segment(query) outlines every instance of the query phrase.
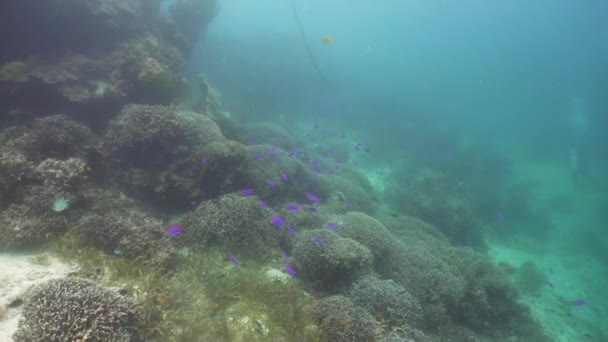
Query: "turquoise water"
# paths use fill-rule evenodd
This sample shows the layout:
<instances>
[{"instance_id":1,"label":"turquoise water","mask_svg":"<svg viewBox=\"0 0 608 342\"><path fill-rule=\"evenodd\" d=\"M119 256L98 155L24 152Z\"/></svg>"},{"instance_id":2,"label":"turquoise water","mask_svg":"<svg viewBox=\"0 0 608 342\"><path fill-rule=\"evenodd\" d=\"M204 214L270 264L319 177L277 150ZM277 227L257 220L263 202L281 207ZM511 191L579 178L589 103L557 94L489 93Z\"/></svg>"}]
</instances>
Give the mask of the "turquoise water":
<instances>
[{"instance_id":1,"label":"turquoise water","mask_svg":"<svg viewBox=\"0 0 608 342\"><path fill-rule=\"evenodd\" d=\"M584 331L605 331L606 301L603 290L608 284L608 239L606 232L608 144L604 135L607 127L608 22L602 19L608 8L602 1L511 1L507 2L467 1L294 1L295 6L304 36L299 31L290 1L224 1L220 13L201 42L189 67L193 74L203 72L222 93L224 103L240 120L273 122L306 139L311 146L331 142L333 132L345 135L346 144L368 143L371 153L351 156L379 193L378 203L383 211L411 215L418 206L407 203L429 195L416 185L428 180L441 183L450 196L464 200L472 218L466 232L454 237L460 243L484 248L493 260L518 266L532 261L554 286L543 286L541 293L523 293L523 300L557 341L583 340ZM563 304L582 297L588 305L574 308ZM323 34L333 38L330 44L320 41Z\"/></svg>"},{"instance_id":2,"label":"turquoise water","mask_svg":"<svg viewBox=\"0 0 608 342\"><path fill-rule=\"evenodd\" d=\"M608 342L608 240L606 229L608 202L608 96L608 4L604 1L372 0L22 0L0 2L0 137L0 341L175 342L549 342Z\"/></svg>"}]
</instances>

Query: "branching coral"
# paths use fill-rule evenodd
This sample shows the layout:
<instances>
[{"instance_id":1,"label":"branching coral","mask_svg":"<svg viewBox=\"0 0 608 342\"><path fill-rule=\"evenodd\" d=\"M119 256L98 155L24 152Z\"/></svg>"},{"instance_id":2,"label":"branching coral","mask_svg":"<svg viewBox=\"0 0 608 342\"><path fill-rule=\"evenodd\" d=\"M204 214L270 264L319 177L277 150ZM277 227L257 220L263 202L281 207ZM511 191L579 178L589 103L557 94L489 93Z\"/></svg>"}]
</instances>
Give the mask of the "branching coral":
<instances>
[{"instance_id":1,"label":"branching coral","mask_svg":"<svg viewBox=\"0 0 608 342\"><path fill-rule=\"evenodd\" d=\"M56 341L127 342L144 341L143 326L143 320L140 308L133 300L101 287L92 281L80 278L63 278L46 282L34 288L23 310L23 318L20 322L18 330L13 337L16 342L27 342L38 341L52 342Z\"/></svg>"}]
</instances>

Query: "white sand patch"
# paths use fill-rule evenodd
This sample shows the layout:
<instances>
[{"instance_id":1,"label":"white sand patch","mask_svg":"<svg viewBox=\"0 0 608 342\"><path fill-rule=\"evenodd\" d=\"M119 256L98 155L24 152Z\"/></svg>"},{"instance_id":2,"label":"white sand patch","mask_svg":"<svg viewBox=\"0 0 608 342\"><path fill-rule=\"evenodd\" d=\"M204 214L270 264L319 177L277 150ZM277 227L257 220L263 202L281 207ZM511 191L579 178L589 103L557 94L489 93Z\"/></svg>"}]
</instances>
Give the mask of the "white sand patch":
<instances>
[{"instance_id":1,"label":"white sand patch","mask_svg":"<svg viewBox=\"0 0 608 342\"><path fill-rule=\"evenodd\" d=\"M5 307L32 286L51 279L63 277L77 269L76 265L72 265L61 262L55 257L44 255L45 257L33 255L0 254L0 309ZM12 336L16 330L21 314L21 307L8 308L8 315L4 320L0 320L0 341L13 341Z\"/></svg>"}]
</instances>

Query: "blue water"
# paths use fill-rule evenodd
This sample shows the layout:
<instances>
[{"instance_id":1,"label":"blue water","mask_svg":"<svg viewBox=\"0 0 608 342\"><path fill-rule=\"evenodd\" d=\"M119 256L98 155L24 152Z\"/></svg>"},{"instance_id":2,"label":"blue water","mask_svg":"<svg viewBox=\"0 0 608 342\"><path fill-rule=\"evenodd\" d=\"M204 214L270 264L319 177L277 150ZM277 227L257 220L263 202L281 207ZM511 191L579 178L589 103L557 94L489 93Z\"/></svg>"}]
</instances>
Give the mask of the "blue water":
<instances>
[{"instance_id":1,"label":"blue water","mask_svg":"<svg viewBox=\"0 0 608 342\"><path fill-rule=\"evenodd\" d=\"M428 168L461 192L473 212L472 237L456 236L464 244L484 247L495 261L505 261L517 266L530 260L559 284L532 305L532 311L557 340L571 341L581 324L600 330L608 303L602 293L608 278L608 238L605 233L607 196L608 144L604 134L608 125L608 43L608 4L603 1L377 1L295 1L295 14L290 1L224 1L220 12L197 47L188 71L192 76L204 71L211 83L222 91L224 105L241 121L271 121L309 139L310 144L323 143L335 133L344 134L348 144L366 143L372 152L355 160L379 192L384 210L408 214L414 208L406 201L421 201L425 193L407 194L409 183L419 183L430 177L420 169ZM553 305L580 297L589 298L588 306L572 313L578 321L570 325L566 318L548 315ZM331 37L331 44L320 40L325 34ZM299 31L296 15L304 34Z\"/></svg>"}]
</instances>

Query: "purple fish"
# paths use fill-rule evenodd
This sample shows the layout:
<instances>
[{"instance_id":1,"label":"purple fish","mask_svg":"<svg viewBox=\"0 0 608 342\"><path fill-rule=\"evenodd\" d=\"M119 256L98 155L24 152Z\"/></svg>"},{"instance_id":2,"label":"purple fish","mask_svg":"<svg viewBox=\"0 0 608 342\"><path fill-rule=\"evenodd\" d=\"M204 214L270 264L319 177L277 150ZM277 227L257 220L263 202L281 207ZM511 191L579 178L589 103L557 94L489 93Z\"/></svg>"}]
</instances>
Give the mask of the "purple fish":
<instances>
[{"instance_id":1,"label":"purple fish","mask_svg":"<svg viewBox=\"0 0 608 342\"><path fill-rule=\"evenodd\" d=\"M314 160L310 160L310 162L311 166L316 167L320 166L319 165L319 162L318 162Z\"/></svg>"},{"instance_id":2,"label":"purple fish","mask_svg":"<svg viewBox=\"0 0 608 342\"><path fill-rule=\"evenodd\" d=\"M573 307L579 306L583 306L587 304L587 302L585 300L581 299L577 299L575 300L570 302L571 306L575 306Z\"/></svg>"},{"instance_id":3,"label":"purple fish","mask_svg":"<svg viewBox=\"0 0 608 342\"><path fill-rule=\"evenodd\" d=\"M183 229L182 227L178 225L174 225L167 228L166 227L165 233L169 235L178 235L182 233Z\"/></svg>"},{"instance_id":4,"label":"purple fish","mask_svg":"<svg viewBox=\"0 0 608 342\"><path fill-rule=\"evenodd\" d=\"M289 152L289 157L292 157L297 155L297 149L295 149Z\"/></svg>"},{"instance_id":5,"label":"purple fish","mask_svg":"<svg viewBox=\"0 0 608 342\"><path fill-rule=\"evenodd\" d=\"M371 152L369 151L371 150L367 147L363 150L367 153Z\"/></svg>"},{"instance_id":6,"label":"purple fish","mask_svg":"<svg viewBox=\"0 0 608 342\"><path fill-rule=\"evenodd\" d=\"M293 204L288 204L284 207L288 210L291 211L299 211L300 208L297 205Z\"/></svg>"},{"instance_id":7,"label":"purple fish","mask_svg":"<svg viewBox=\"0 0 608 342\"><path fill-rule=\"evenodd\" d=\"M273 153L278 149L274 146L271 146L273 147L270 147L268 151L271 155Z\"/></svg>"},{"instance_id":8,"label":"purple fish","mask_svg":"<svg viewBox=\"0 0 608 342\"><path fill-rule=\"evenodd\" d=\"M257 153L253 155L253 158L256 160L262 160L263 158L263 156L259 154L257 154Z\"/></svg>"},{"instance_id":9,"label":"purple fish","mask_svg":"<svg viewBox=\"0 0 608 342\"><path fill-rule=\"evenodd\" d=\"M231 261L235 266L236 267L238 266L239 262L230 251L229 256L230 263Z\"/></svg>"},{"instance_id":10,"label":"purple fish","mask_svg":"<svg viewBox=\"0 0 608 342\"><path fill-rule=\"evenodd\" d=\"M203 164L207 164L208 160L209 159L205 156L202 157L202 162Z\"/></svg>"},{"instance_id":11,"label":"purple fish","mask_svg":"<svg viewBox=\"0 0 608 342\"><path fill-rule=\"evenodd\" d=\"M319 203L320 201L320 199L312 193L306 192L305 194L308 200L312 201L310 202Z\"/></svg>"},{"instance_id":12,"label":"purple fish","mask_svg":"<svg viewBox=\"0 0 608 342\"><path fill-rule=\"evenodd\" d=\"M265 201L261 200L260 201L259 199L258 204L260 207L265 207L266 205Z\"/></svg>"},{"instance_id":13,"label":"purple fish","mask_svg":"<svg viewBox=\"0 0 608 342\"><path fill-rule=\"evenodd\" d=\"M284 223L284 221L282 217L275 215L271 215L269 218L269 222L273 225L278 226L276 227L281 227Z\"/></svg>"},{"instance_id":14,"label":"purple fish","mask_svg":"<svg viewBox=\"0 0 608 342\"><path fill-rule=\"evenodd\" d=\"M248 139L248 145L250 146L254 144L254 140L252 139Z\"/></svg>"},{"instance_id":15,"label":"purple fish","mask_svg":"<svg viewBox=\"0 0 608 342\"><path fill-rule=\"evenodd\" d=\"M326 222L326 226L334 230L336 230L337 229L337 225L334 223L330 222Z\"/></svg>"},{"instance_id":16,"label":"purple fish","mask_svg":"<svg viewBox=\"0 0 608 342\"><path fill-rule=\"evenodd\" d=\"M288 181L288 175L286 173L282 173L281 176L281 177L284 181Z\"/></svg>"},{"instance_id":17,"label":"purple fish","mask_svg":"<svg viewBox=\"0 0 608 342\"><path fill-rule=\"evenodd\" d=\"M312 241L317 243L321 245L324 243L324 239L322 237L315 235L314 237L313 235Z\"/></svg>"},{"instance_id":18,"label":"purple fish","mask_svg":"<svg viewBox=\"0 0 608 342\"><path fill-rule=\"evenodd\" d=\"M334 169L330 169L326 172L328 172L328 174L334 174L335 170L334 172Z\"/></svg>"},{"instance_id":19,"label":"purple fish","mask_svg":"<svg viewBox=\"0 0 608 342\"><path fill-rule=\"evenodd\" d=\"M356 151L360 151L360 146L359 145L355 145L354 148Z\"/></svg>"},{"instance_id":20,"label":"purple fish","mask_svg":"<svg viewBox=\"0 0 608 342\"><path fill-rule=\"evenodd\" d=\"M266 184L272 187L274 187L276 185L274 181L275 180L269 179L267 179L266 182Z\"/></svg>"},{"instance_id":21,"label":"purple fish","mask_svg":"<svg viewBox=\"0 0 608 342\"><path fill-rule=\"evenodd\" d=\"M350 207L348 206L350 205L348 201L344 201L344 205L345 209L346 207Z\"/></svg>"},{"instance_id":22,"label":"purple fish","mask_svg":"<svg viewBox=\"0 0 608 342\"><path fill-rule=\"evenodd\" d=\"M282 251L281 256L283 259L286 259L288 256L286 252L284 251Z\"/></svg>"},{"instance_id":23,"label":"purple fish","mask_svg":"<svg viewBox=\"0 0 608 342\"><path fill-rule=\"evenodd\" d=\"M342 162L340 160L336 159L335 162L336 164L340 164Z\"/></svg>"},{"instance_id":24,"label":"purple fish","mask_svg":"<svg viewBox=\"0 0 608 342\"><path fill-rule=\"evenodd\" d=\"M291 225L287 224L286 227L286 228L290 234L293 234L294 233L294 229L293 228Z\"/></svg>"},{"instance_id":25,"label":"purple fish","mask_svg":"<svg viewBox=\"0 0 608 342\"><path fill-rule=\"evenodd\" d=\"M297 273L296 272L289 264L283 264L283 266L284 270L290 275L293 276Z\"/></svg>"},{"instance_id":26,"label":"purple fish","mask_svg":"<svg viewBox=\"0 0 608 342\"><path fill-rule=\"evenodd\" d=\"M244 196L252 195L254 193L254 189L252 188L246 188L241 190L240 189L240 193L243 197Z\"/></svg>"}]
</instances>

